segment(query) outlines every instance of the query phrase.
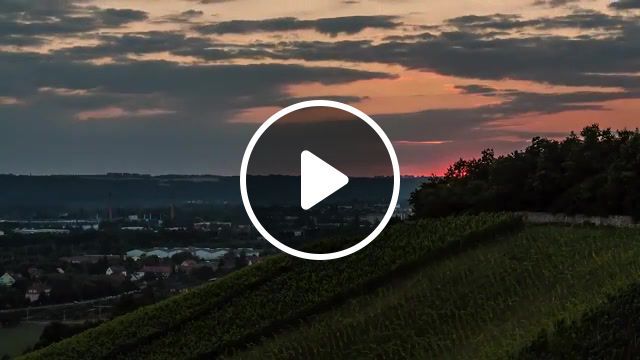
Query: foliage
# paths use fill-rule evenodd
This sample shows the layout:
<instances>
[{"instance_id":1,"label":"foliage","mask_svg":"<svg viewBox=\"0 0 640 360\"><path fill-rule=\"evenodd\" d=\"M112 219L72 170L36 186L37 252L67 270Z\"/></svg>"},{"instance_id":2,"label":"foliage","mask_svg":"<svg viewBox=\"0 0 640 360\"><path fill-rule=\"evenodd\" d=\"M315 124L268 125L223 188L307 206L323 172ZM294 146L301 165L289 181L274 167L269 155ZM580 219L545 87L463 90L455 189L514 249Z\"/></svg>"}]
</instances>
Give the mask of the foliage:
<instances>
[{"instance_id":1,"label":"foliage","mask_svg":"<svg viewBox=\"0 0 640 360\"><path fill-rule=\"evenodd\" d=\"M519 228L521 220L505 215L485 215L481 216L448 218L440 220L425 220L415 224L401 224L390 229L365 249L341 261L327 262L311 262L284 256L276 256L227 276L209 285L120 317L82 334L27 355L26 359L75 358L109 359L116 358L181 358L188 356L214 357L236 347L253 342L279 328L293 324L306 317L338 306L354 296L367 293L393 279L450 255L463 251L476 242L492 238L497 234ZM325 252L344 247L349 240L335 239L314 245L310 251Z\"/></svg>"},{"instance_id":2,"label":"foliage","mask_svg":"<svg viewBox=\"0 0 640 360\"><path fill-rule=\"evenodd\" d=\"M538 211L561 212L571 214L579 213L591 215L629 215L640 218L640 189L637 185L640 180L640 132L624 130L615 132L593 125L583 129L579 136L573 133L562 141L536 137L524 151L517 151L504 156L496 156L492 150L485 150L479 159L465 160L461 159L449 167L444 176L422 186L412 194L410 201L418 217L436 216L487 211Z\"/></svg>"}]
</instances>

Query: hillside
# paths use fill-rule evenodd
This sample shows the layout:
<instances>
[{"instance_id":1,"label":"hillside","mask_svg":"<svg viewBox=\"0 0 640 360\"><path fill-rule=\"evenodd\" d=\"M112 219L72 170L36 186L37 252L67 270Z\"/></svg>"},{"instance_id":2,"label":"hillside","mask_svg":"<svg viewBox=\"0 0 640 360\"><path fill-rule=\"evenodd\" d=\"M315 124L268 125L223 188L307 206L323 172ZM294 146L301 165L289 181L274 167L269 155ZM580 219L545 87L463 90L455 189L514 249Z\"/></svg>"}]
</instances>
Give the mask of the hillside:
<instances>
[{"instance_id":1,"label":"hillside","mask_svg":"<svg viewBox=\"0 0 640 360\"><path fill-rule=\"evenodd\" d=\"M640 346L638 342L638 335L640 331L640 284L635 284L610 297L608 301L587 312L579 320L560 319L551 330L545 330L527 347L522 350L517 357L522 360L547 359L561 358L565 359L578 358L617 358L627 359L640 357Z\"/></svg>"},{"instance_id":2,"label":"hillside","mask_svg":"<svg viewBox=\"0 0 640 360\"><path fill-rule=\"evenodd\" d=\"M550 329L559 318L574 319L605 301L609 295L635 282L640 274L640 231L632 229L543 226L523 226L519 219L506 215L479 215L454 217L395 225L362 251L341 261L312 262L277 256L200 288L118 318L74 337L27 355L24 359L90 359L261 358L335 358L336 352L348 358L496 358L517 354L534 340L543 329ZM344 246L348 239L334 239L314 246L313 251L327 251Z\"/></svg>"}]
</instances>

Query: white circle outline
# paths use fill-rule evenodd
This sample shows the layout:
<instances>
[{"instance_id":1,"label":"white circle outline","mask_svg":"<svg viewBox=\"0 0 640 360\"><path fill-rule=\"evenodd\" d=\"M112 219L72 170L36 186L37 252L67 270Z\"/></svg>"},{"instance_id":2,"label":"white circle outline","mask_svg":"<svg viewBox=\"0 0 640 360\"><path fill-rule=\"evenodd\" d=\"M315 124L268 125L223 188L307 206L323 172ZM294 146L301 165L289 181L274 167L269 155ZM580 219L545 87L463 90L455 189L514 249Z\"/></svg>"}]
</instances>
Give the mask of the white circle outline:
<instances>
[{"instance_id":1,"label":"white circle outline","mask_svg":"<svg viewBox=\"0 0 640 360\"><path fill-rule=\"evenodd\" d=\"M252 223L263 237L278 249L292 256L308 260L324 261L338 259L352 254L364 248L380 235L392 217L399 198L400 182L399 162L392 143L384 132L375 121L363 112L349 105L340 102L327 100L310 100L294 104L278 111L259 127L251 139L246 149L241 163L240 180L241 196L244 207ZM391 159L393 171L393 186L392 197L388 208L382 220L374 230L363 240L349 248L340 251L329 253L310 253L297 250L287 246L276 239L264 228L254 213L249 200L246 181L248 165L252 152L257 142L267 129L279 119L295 111L312 107L328 107L348 112L366 122L377 134L383 142Z\"/></svg>"}]
</instances>

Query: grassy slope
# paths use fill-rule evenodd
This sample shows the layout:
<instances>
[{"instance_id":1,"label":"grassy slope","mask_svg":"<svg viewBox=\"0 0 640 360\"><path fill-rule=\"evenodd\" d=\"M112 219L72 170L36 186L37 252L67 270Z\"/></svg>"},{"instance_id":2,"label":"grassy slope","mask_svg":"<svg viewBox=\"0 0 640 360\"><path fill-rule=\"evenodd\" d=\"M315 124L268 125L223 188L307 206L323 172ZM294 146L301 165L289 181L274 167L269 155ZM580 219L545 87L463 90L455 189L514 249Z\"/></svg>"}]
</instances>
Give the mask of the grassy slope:
<instances>
[{"instance_id":1,"label":"grassy slope","mask_svg":"<svg viewBox=\"0 0 640 360\"><path fill-rule=\"evenodd\" d=\"M557 322L552 330L543 332L528 346L521 351L516 358L525 360L552 359L635 359L640 358L640 340L638 336L640 332L640 284L635 284L613 296L606 302L586 313L579 320L569 321L563 319Z\"/></svg>"},{"instance_id":2,"label":"grassy slope","mask_svg":"<svg viewBox=\"0 0 640 360\"><path fill-rule=\"evenodd\" d=\"M28 359L90 358L95 359L134 358L183 358L196 355L212 357L299 321L307 316L320 313L337 306L346 300L371 291L397 277L401 277L429 264L464 251L470 244L491 238L496 234L518 228L520 222L505 216L488 215L477 217L464 217L397 226L387 231L375 242L360 252L341 261L327 262L308 262L280 256L226 277L215 283L116 319L84 333L28 355ZM335 244L322 244L318 252L330 251Z\"/></svg>"},{"instance_id":3,"label":"grassy slope","mask_svg":"<svg viewBox=\"0 0 640 360\"><path fill-rule=\"evenodd\" d=\"M549 328L558 317L573 319L602 301L610 294L638 279L640 272L640 234L637 230L602 228L574 228L555 226L528 227L523 233L499 242L494 242L428 267L401 283L392 284L327 313L316 316L300 326L280 334L244 351L228 355L243 359L288 358L334 358L337 352L345 358L375 357L380 358L454 358L493 359L512 355L535 338L541 328Z\"/></svg>"}]
</instances>

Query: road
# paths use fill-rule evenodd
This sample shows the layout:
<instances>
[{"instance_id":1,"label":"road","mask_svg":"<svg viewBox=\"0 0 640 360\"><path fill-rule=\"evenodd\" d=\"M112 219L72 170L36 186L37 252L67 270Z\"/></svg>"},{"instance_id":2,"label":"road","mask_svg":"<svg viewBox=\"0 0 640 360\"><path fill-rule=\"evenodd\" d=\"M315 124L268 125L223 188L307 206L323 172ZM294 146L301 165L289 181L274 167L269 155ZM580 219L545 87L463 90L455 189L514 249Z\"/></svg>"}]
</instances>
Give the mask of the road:
<instances>
[{"instance_id":1,"label":"road","mask_svg":"<svg viewBox=\"0 0 640 360\"><path fill-rule=\"evenodd\" d=\"M87 300L79 301L57 304L48 305L33 307L29 307L12 309L8 309L0 310L0 314L11 313L16 312L27 311L32 312L32 311L53 309L70 307L84 305L117 299L123 296L137 293L141 292L138 290L128 292L96 299Z\"/></svg>"}]
</instances>

